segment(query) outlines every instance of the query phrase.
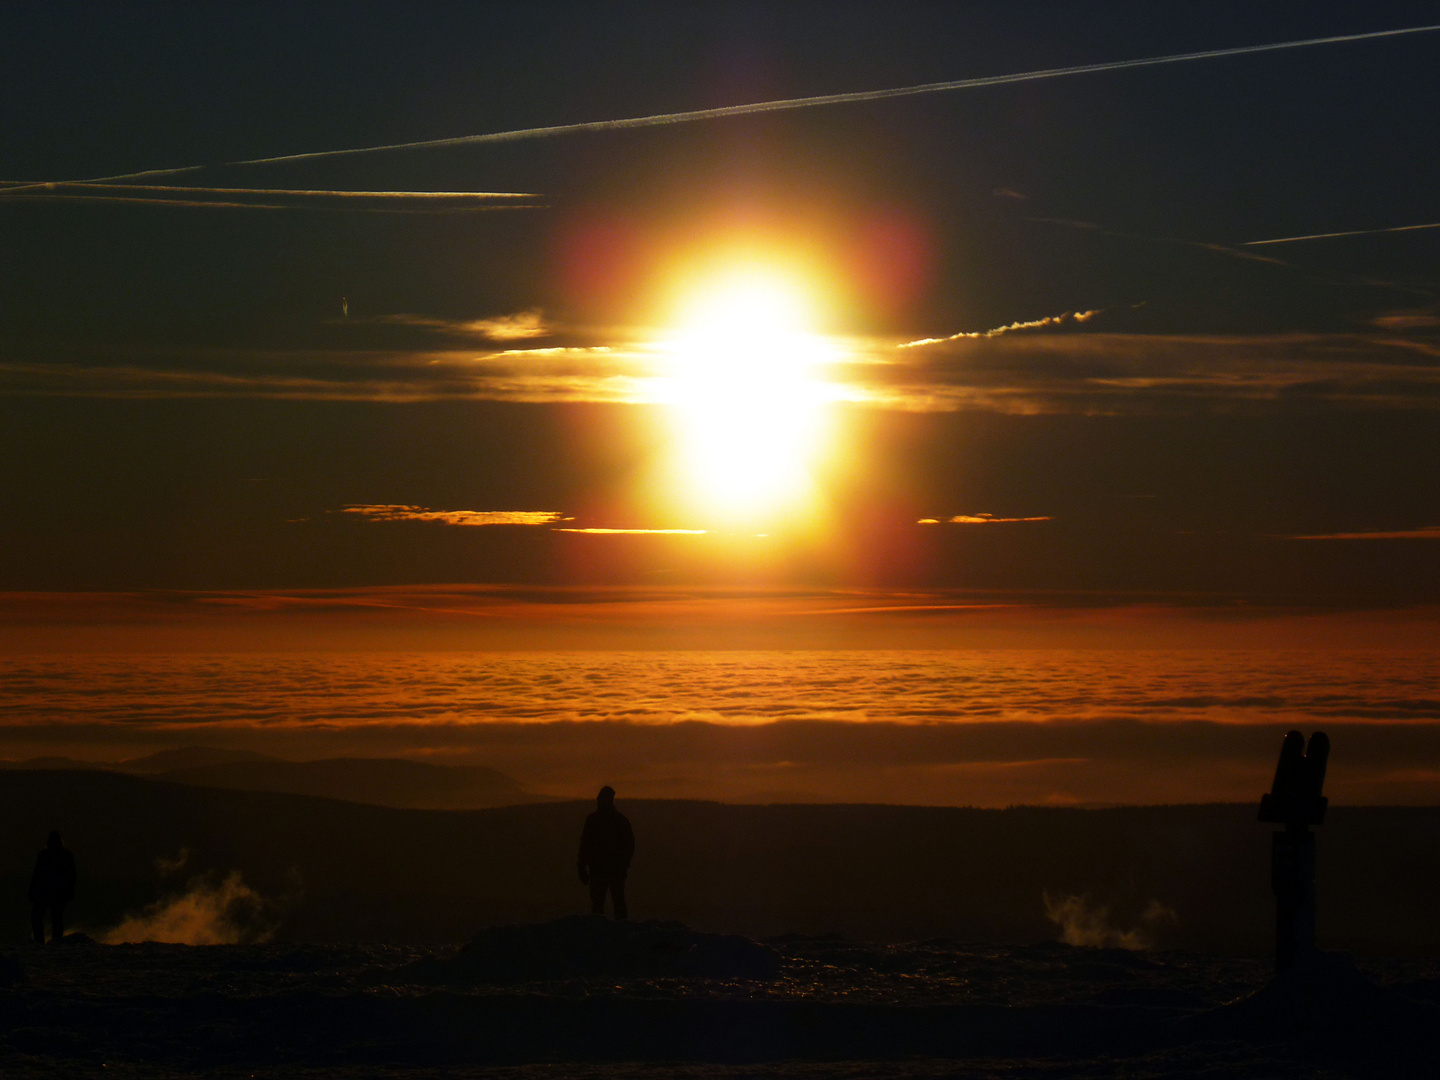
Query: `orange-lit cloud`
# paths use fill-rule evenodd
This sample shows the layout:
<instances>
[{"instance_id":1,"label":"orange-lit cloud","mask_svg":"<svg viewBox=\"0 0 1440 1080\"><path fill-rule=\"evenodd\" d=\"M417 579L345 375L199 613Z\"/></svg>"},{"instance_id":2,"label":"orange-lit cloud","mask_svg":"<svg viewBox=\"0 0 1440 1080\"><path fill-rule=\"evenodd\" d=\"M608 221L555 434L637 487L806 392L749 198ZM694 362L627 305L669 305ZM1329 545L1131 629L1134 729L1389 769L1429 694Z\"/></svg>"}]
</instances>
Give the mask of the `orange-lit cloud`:
<instances>
[{"instance_id":1,"label":"orange-lit cloud","mask_svg":"<svg viewBox=\"0 0 1440 1080\"><path fill-rule=\"evenodd\" d=\"M590 527L586 528L568 527L561 527L554 531L570 533L609 535L691 535L698 536L707 534L707 530L693 529L661 528L608 528Z\"/></svg>"},{"instance_id":2,"label":"orange-lit cloud","mask_svg":"<svg viewBox=\"0 0 1440 1080\"><path fill-rule=\"evenodd\" d=\"M1050 516L1000 517L987 513L980 513L971 515L955 515L945 520L949 523L956 524L979 525L1007 523L1041 522L1053 520ZM919 519L918 524L941 524L940 520L932 518Z\"/></svg>"},{"instance_id":3,"label":"orange-lit cloud","mask_svg":"<svg viewBox=\"0 0 1440 1080\"><path fill-rule=\"evenodd\" d=\"M389 522L398 521L426 521L461 526L539 526L565 519L561 513L545 511L473 511L467 510L437 511L417 506L392 504L352 504L344 507L343 513L358 515L368 520Z\"/></svg>"},{"instance_id":4,"label":"orange-lit cloud","mask_svg":"<svg viewBox=\"0 0 1440 1080\"><path fill-rule=\"evenodd\" d=\"M550 332L539 308L508 315L476 320L468 324L468 328L492 340L500 341L526 339L545 335Z\"/></svg>"},{"instance_id":5,"label":"orange-lit cloud","mask_svg":"<svg viewBox=\"0 0 1440 1080\"><path fill-rule=\"evenodd\" d=\"M436 330L449 335L465 337L477 337L493 341L521 340L552 335L556 329L546 321L542 309L531 309L516 313L471 320L453 320L405 314L384 315L373 318L370 322Z\"/></svg>"}]
</instances>

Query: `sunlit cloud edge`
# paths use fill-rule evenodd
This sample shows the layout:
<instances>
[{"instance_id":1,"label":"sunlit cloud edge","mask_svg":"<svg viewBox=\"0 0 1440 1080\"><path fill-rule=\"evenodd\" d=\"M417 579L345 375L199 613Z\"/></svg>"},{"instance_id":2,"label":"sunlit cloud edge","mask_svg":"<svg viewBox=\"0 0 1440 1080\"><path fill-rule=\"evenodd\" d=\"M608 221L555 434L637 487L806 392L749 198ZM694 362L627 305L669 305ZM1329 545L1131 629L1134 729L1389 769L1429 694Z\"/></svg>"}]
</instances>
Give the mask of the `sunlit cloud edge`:
<instances>
[{"instance_id":1,"label":"sunlit cloud edge","mask_svg":"<svg viewBox=\"0 0 1440 1080\"><path fill-rule=\"evenodd\" d=\"M980 334L905 341L872 337L835 338L833 358L815 368L812 376L825 401L913 412L987 411L1005 413L1145 413L1163 410L1199 410L1305 402L1384 408L1440 408L1440 344L1425 336L1380 333L1232 335L1141 335L1089 332ZM663 354L653 341L636 340L503 349L274 349L115 350L38 349L0 364L0 395L145 398L251 397L287 400L408 402L434 400L663 404L672 398ZM481 320L470 323L470 333L496 332Z\"/></svg>"}]
</instances>

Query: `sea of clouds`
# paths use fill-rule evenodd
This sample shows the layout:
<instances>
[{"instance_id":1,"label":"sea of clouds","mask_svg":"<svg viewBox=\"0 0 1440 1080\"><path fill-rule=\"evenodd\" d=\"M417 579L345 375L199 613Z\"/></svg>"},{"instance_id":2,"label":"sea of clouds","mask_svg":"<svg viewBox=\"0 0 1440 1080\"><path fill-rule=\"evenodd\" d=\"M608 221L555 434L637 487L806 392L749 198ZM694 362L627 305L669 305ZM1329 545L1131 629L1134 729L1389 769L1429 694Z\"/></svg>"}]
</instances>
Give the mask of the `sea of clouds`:
<instances>
[{"instance_id":1,"label":"sea of clouds","mask_svg":"<svg viewBox=\"0 0 1440 1080\"><path fill-rule=\"evenodd\" d=\"M1335 742L1330 792L1350 802L1440 803L1440 667L1428 653L1019 651L714 652L52 656L0 658L0 749L12 759L50 752L111 759L189 743L252 749L290 758L392 755L492 765L539 792L571 796L617 780L633 795L778 801L825 800L969 804L1248 801L1266 787L1283 730L1325 728Z\"/></svg>"}]
</instances>

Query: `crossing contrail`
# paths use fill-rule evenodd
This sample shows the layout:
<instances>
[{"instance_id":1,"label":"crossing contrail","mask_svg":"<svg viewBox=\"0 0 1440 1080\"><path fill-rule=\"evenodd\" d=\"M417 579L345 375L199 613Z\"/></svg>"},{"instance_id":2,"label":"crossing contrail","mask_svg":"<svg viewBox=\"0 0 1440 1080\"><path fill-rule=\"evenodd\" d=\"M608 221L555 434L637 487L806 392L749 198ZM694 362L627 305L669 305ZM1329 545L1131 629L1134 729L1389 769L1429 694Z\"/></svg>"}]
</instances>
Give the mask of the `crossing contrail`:
<instances>
[{"instance_id":1,"label":"crossing contrail","mask_svg":"<svg viewBox=\"0 0 1440 1080\"><path fill-rule=\"evenodd\" d=\"M508 131L344 149L306 152L227 162L223 166L245 166L279 164L397 151L461 147L662 126L843 104L860 103L1066 77L1294 49L1396 37L1440 30L1439 24L1255 45L1223 48L1181 54L1106 62L1001 75L978 77L886 89L820 95L626 118L520 129ZM69 182L93 183L175 175L198 171L209 166L194 165L165 169L156 169ZM1 194L16 193L41 184L11 188Z\"/></svg>"},{"instance_id":2,"label":"crossing contrail","mask_svg":"<svg viewBox=\"0 0 1440 1080\"><path fill-rule=\"evenodd\" d=\"M1245 242L1242 246L1256 246L1335 238L1426 230L1440 228L1440 222L1432 223L1330 232Z\"/></svg>"},{"instance_id":3,"label":"crossing contrail","mask_svg":"<svg viewBox=\"0 0 1440 1080\"><path fill-rule=\"evenodd\" d=\"M88 202L164 207L236 210L275 210L342 211L375 214L449 214L544 208L542 203L531 201L543 197L529 193L464 191L396 191L329 189L292 189L245 187L207 187L147 184L56 182L39 185L0 181L0 195L23 201Z\"/></svg>"},{"instance_id":4,"label":"crossing contrail","mask_svg":"<svg viewBox=\"0 0 1440 1080\"><path fill-rule=\"evenodd\" d=\"M100 203L140 206L240 210L267 210L341 212L399 215L447 215L540 209L547 208L541 203L475 203L458 205L434 204L416 206L392 205L370 206L336 203L277 202L168 198L99 194L91 195L79 193L65 197L23 194L17 196L17 201L37 201Z\"/></svg>"},{"instance_id":5,"label":"crossing contrail","mask_svg":"<svg viewBox=\"0 0 1440 1080\"><path fill-rule=\"evenodd\" d=\"M406 200L525 199L542 197L534 193L466 191L409 191L330 189L298 189L122 184L93 181L64 181L37 183L0 181L0 194L23 189L28 192L42 188L63 197L76 189L86 191L145 192L176 194L251 195L324 198L358 198L380 200Z\"/></svg>"}]
</instances>

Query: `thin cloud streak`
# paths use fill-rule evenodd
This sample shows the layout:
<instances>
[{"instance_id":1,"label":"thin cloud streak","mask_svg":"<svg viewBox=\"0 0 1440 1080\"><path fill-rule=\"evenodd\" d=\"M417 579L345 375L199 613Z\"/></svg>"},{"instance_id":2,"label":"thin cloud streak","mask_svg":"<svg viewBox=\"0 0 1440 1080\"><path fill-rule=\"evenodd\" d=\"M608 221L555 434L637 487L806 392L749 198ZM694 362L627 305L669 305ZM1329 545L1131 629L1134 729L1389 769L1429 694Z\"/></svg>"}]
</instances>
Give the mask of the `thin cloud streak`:
<instances>
[{"instance_id":1,"label":"thin cloud streak","mask_svg":"<svg viewBox=\"0 0 1440 1080\"><path fill-rule=\"evenodd\" d=\"M0 657L41 654L246 654L395 650L448 651L601 650L702 650L1090 649L1097 645L1127 650L1252 649L1258 661L1280 646L1334 651L1361 648L1425 652L1424 678L1436 677L1433 658L1440 645L1440 609L1424 607L1358 612L1346 606L1294 613L1258 596L1237 607L1244 594L926 590L726 589L657 584L647 587L464 584L313 589L75 593L0 593ZM966 693L948 700L950 710L985 713L994 703ZM1066 702L1064 716L1086 715L1097 702L1081 696ZM796 684L782 680L775 685L808 709L824 696L794 697ZM102 691L86 681L70 687L88 701ZM0 673L0 708L8 690L23 690ZM902 703L891 680L884 710ZM1356 668L1363 682L1380 670ZM1341 673L1328 668L1318 687Z\"/></svg>"},{"instance_id":2,"label":"thin cloud streak","mask_svg":"<svg viewBox=\"0 0 1440 1080\"><path fill-rule=\"evenodd\" d=\"M1440 327L1440 315L1428 310L1406 311L1393 312L1380 315L1371 320L1374 325L1382 329L1393 331L1422 330Z\"/></svg>"},{"instance_id":3,"label":"thin cloud streak","mask_svg":"<svg viewBox=\"0 0 1440 1080\"><path fill-rule=\"evenodd\" d=\"M1312 541L1317 540L1383 540L1440 539L1440 526L1430 526L1405 530L1385 530L1298 535L1287 536L1283 539Z\"/></svg>"},{"instance_id":4,"label":"thin cloud streak","mask_svg":"<svg viewBox=\"0 0 1440 1080\"><path fill-rule=\"evenodd\" d=\"M786 612L785 617L800 617L884 614L901 612L982 611L997 611L1007 609L1018 609L1022 605L1010 603L909 603L905 604L873 604L864 606L819 608Z\"/></svg>"},{"instance_id":5,"label":"thin cloud streak","mask_svg":"<svg viewBox=\"0 0 1440 1080\"><path fill-rule=\"evenodd\" d=\"M1396 37L1440 30L1440 24L1256 45L1232 47L1165 56L1114 61L1002 75L976 77L888 89L829 94L627 118L519 129L509 131L345 149L307 152L228 162L227 166L269 165L395 151L450 148L661 126L834 105L858 103L1171 64ZM62 182L91 183L180 174L200 170L207 166L185 166Z\"/></svg>"},{"instance_id":6,"label":"thin cloud streak","mask_svg":"<svg viewBox=\"0 0 1440 1080\"><path fill-rule=\"evenodd\" d=\"M443 400L487 400L531 403L586 402L629 404L660 400L660 382L651 369L650 358L607 348L482 351L298 350L259 351L227 349L143 352L143 359L120 363L79 361L71 357L0 364L0 393L144 400L237 397L280 400L409 402Z\"/></svg>"}]
</instances>

